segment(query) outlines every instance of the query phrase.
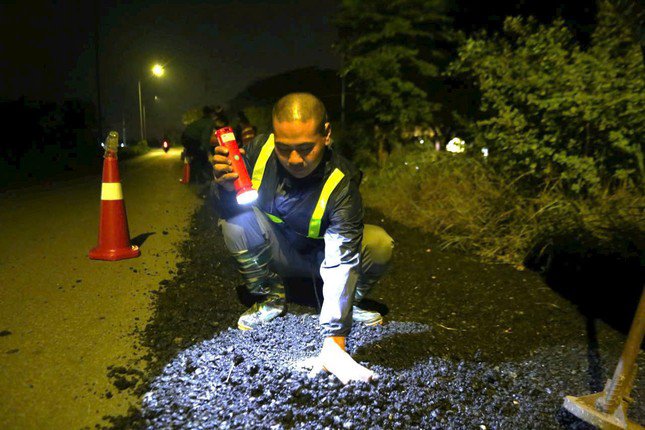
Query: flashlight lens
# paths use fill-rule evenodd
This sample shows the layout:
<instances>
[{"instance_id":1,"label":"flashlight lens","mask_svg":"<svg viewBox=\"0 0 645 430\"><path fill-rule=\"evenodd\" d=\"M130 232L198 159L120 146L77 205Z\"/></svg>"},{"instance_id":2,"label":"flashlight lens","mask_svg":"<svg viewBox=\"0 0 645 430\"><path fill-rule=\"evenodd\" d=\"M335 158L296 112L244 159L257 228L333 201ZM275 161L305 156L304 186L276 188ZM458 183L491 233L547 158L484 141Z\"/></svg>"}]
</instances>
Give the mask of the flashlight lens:
<instances>
[{"instance_id":1,"label":"flashlight lens","mask_svg":"<svg viewBox=\"0 0 645 430\"><path fill-rule=\"evenodd\" d=\"M243 192L237 195L236 198L237 202L241 205L245 205L249 204L253 202L257 199L258 195L257 191L252 189Z\"/></svg>"}]
</instances>

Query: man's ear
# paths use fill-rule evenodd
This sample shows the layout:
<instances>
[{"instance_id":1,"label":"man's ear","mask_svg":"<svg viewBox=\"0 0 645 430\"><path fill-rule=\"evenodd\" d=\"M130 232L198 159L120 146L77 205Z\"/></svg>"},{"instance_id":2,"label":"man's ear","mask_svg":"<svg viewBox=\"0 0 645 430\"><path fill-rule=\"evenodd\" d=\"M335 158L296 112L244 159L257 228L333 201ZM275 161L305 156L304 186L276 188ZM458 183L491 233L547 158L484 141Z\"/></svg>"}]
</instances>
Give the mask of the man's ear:
<instances>
[{"instance_id":1,"label":"man's ear","mask_svg":"<svg viewBox=\"0 0 645 430\"><path fill-rule=\"evenodd\" d=\"M325 125L325 144L326 146L330 146L332 142L331 137L331 131L332 133L331 124L328 122L326 122Z\"/></svg>"}]
</instances>

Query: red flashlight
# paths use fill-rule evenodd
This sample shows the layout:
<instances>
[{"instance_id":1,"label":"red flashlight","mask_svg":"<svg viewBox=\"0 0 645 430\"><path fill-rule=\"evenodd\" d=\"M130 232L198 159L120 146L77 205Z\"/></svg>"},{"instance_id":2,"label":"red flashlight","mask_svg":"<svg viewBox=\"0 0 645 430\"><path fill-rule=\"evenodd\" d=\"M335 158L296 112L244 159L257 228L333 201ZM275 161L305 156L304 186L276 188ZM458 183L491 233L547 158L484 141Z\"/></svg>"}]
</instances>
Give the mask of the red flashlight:
<instances>
[{"instance_id":1,"label":"red flashlight","mask_svg":"<svg viewBox=\"0 0 645 430\"><path fill-rule=\"evenodd\" d=\"M213 133L216 138L218 143L228 149L228 159L230 160L233 171L238 174L238 178L234 182L236 193L236 197L238 204L249 204L253 202L257 199L258 195L257 191L252 188L252 183L237 144L232 127L224 127L217 130ZM215 143L212 138L210 143Z\"/></svg>"}]
</instances>

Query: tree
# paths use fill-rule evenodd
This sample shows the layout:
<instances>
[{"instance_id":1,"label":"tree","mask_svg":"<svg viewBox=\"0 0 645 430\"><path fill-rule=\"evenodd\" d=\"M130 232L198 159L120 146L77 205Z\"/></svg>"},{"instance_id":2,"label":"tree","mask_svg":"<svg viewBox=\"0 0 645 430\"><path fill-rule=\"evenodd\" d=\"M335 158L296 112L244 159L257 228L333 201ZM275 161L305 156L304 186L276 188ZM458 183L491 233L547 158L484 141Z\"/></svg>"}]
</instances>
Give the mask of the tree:
<instances>
[{"instance_id":1,"label":"tree","mask_svg":"<svg viewBox=\"0 0 645 430\"><path fill-rule=\"evenodd\" d=\"M443 13L446 8L444 0L344 0L335 20L339 33L339 40L335 47L342 57L344 66L340 74L347 78L356 105L357 117L367 129L369 134L375 133L375 147L381 156L385 153L386 142L407 129L416 125L430 125L433 120L433 115L439 104L430 100L427 90L430 79L438 77L440 68L447 60L447 49L451 39L448 19Z\"/></svg>"},{"instance_id":2,"label":"tree","mask_svg":"<svg viewBox=\"0 0 645 430\"><path fill-rule=\"evenodd\" d=\"M340 116L340 102L341 82L338 76L338 71L331 69L321 69L317 67L307 67L287 71L279 74L260 79L252 83L234 97L228 103L232 112L236 112L251 106L256 107L267 107L271 109L274 103L289 92L310 92L322 100L331 119L336 121Z\"/></svg>"},{"instance_id":3,"label":"tree","mask_svg":"<svg viewBox=\"0 0 645 430\"><path fill-rule=\"evenodd\" d=\"M594 194L607 184L627 183L642 187L644 171L642 143L645 137L645 70L642 51L637 39L610 2L602 1L599 5L597 24L589 48L582 49L562 21L557 19L551 26L539 25L532 19L506 18L503 34L490 37L483 35L469 39L460 47L458 58L451 67L452 74L471 76L481 91L481 112L485 118L475 122L470 131L475 148L489 147L489 161L497 170L514 177L521 177L527 190L559 183L574 194Z\"/></svg>"}]
</instances>

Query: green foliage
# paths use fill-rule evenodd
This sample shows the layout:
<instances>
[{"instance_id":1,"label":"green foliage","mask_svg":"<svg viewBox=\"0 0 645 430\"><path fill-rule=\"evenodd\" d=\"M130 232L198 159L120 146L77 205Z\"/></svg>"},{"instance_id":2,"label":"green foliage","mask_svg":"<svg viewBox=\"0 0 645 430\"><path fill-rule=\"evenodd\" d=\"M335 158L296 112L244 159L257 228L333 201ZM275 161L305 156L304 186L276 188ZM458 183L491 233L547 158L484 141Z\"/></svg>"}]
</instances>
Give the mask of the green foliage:
<instances>
[{"instance_id":1,"label":"green foliage","mask_svg":"<svg viewBox=\"0 0 645 430\"><path fill-rule=\"evenodd\" d=\"M543 186L562 185L566 191L581 195L597 195L607 183L613 186L623 183L639 187L643 186L643 143L645 136L645 70L641 49L629 27L625 25L610 3L605 1L600 3L598 21L590 48L581 49L561 20L549 26L538 25L532 19L506 18L503 35L492 37L480 36L467 40L459 49L459 58L450 66L452 76L469 76L475 81L481 92L481 107L483 118L470 128L471 138L475 151L488 146L490 153L489 162L504 176L521 177L520 183L533 192Z\"/></svg>"},{"instance_id":2,"label":"green foliage","mask_svg":"<svg viewBox=\"0 0 645 430\"><path fill-rule=\"evenodd\" d=\"M243 109L244 112L252 125L258 128L257 129L258 134L266 133L270 133L272 129L272 108L267 105L259 105L257 106L249 106Z\"/></svg>"},{"instance_id":3,"label":"green foliage","mask_svg":"<svg viewBox=\"0 0 645 430\"><path fill-rule=\"evenodd\" d=\"M445 54L440 45L448 39L448 21L443 12L446 8L444 0L425 1L421 0L370 0L366 1L344 0L335 21L340 38L336 48L343 57L344 65L341 73L348 78L350 92L354 94L358 111L370 127L376 126L387 137L414 125L429 124L432 120L432 113L438 109L437 104L430 101L425 88L428 78L438 76L438 66Z\"/></svg>"},{"instance_id":4,"label":"green foliage","mask_svg":"<svg viewBox=\"0 0 645 430\"><path fill-rule=\"evenodd\" d=\"M361 191L367 205L377 208L387 216L406 225L437 236L440 240L442 248L452 248L474 253L486 260L521 265L537 246L548 242L550 238L573 234L591 238L608 249L624 246L628 243L641 244L645 241L645 219L642 215L645 204L645 196L626 187L611 191L606 188L595 197L574 200L560 188L545 190L532 197L521 195L510 178L501 175L482 159L432 150L412 150L408 148L392 155L383 169L367 169Z\"/></svg>"},{"instance_id":5,"label":"green foliage","mask_svg":"<svg viewBox=\"0 0 645 430\"><path fill-rule=\"evenodd\" d=\"M354 123L347 125L344 129L337 123L332 122L332 134L333 148L345 157L361 168L372 167L377 164L377 155L374 149L374 143L373 132L360 123Z\"/></svg>"},{"instance_id":6,"label":"green foliage","mask_svg":"<svg viewBox=\"0 0 645 430\"><path fill-rule=\"evenodd\" d=\"M140 140L134 145L130 145L125 147L121 149L118 154L119 158L125 159L130 158L137 156L142 155L150 151L150 148L148 144L147 140Z\"/></svg>"},{"instance_id":7,"label":"green foliage","mask_svg":"<svg viewBox=\"0 0 645 430\"><path fill-rule=\"evenodd\" d=\"M182 114L182 116L181 120L183 125L185 126L200 119L203 115L203 110L202 112L203 107L193 107L187 111Z\"/></svg>"}]
</instances>

